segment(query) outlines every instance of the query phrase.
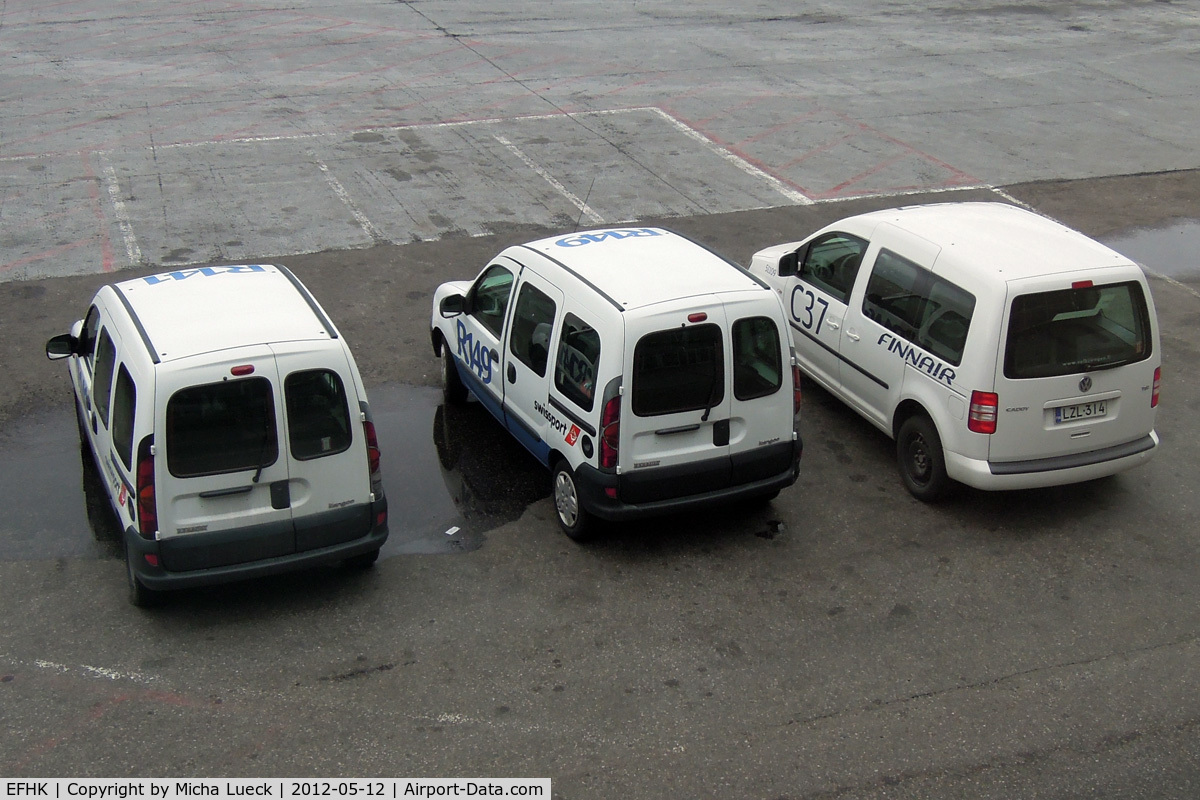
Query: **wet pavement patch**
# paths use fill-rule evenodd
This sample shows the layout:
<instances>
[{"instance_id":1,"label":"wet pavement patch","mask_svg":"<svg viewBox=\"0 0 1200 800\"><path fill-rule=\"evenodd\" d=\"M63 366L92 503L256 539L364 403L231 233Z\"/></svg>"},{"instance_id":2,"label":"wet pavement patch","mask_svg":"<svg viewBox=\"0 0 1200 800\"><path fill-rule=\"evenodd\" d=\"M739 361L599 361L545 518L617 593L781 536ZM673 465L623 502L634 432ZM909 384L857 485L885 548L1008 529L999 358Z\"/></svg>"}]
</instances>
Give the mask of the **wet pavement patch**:
<instances>
[{"instance_id":1,"label":"wet pavement patch","mask_svg":"<svg viewBox=\"0 0 1200 800\"><path fill-rule=\"evenodd\" d=\"M1103 239L1105 244L1140 264L1153 273L1177 279L1200 278L1200 220L1180 219L1166 226L1131 230Z\"/></svg>"},{"instance_id":2,"label":"wet pavement patch","mask_svg":"<svg viewBox=\"0 0 1200 800\"><path fill-rule=\"evenodd\" d=\"M530 504L549 495L549 474L476 402L444 408L439 389L388 383L368 391L383 457L384 486L389 502L389 538L380 555L462 553L480 548L487 532L518 518ZM0 521L0 561L122 557L118 526L89 453L81 447L74 412L70 405L15 420L0 431L0 507L6 510Z\"/></svg>"}]
</instances>

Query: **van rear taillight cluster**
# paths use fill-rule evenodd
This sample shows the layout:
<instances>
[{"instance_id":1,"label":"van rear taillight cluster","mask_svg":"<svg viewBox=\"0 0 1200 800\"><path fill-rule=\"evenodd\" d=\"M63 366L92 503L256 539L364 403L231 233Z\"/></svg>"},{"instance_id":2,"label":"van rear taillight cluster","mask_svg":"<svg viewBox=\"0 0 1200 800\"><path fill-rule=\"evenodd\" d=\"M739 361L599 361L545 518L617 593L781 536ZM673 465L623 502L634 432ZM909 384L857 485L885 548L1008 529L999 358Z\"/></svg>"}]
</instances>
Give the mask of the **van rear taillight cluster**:
<instances>
[{"instance_id":1,"label":"van rear taillight cluster","mask_svg":"<svg viewBox=\"0 0 1200 800\"><path fill-rule=\"evenodd\" d=\"M153 436L146 436L141 440L138 449L136 472L136 485L138 528L139 534L144 538L153 539L157 531L157 513L153 446Z\"/></svg>"},{"instance_id":2,"label":"van rear taillight cluster","mask_svg":"<svg viewBox=\"0 0 1200 800\"><path fill-rule=\"evenodd\" d=\"M599 455L599 464L601 468L614 469L618 462L620 433L620 394L608 398L602 410L600 436Z\"/></svg>"},{"instance_id":3,"label":"van rear taillight cluster","mask_svg":"<svg viewBox=\"0 0 1200 800\"><path fill-rule=\"evenodd\" d=\"M369 472L372 477L376 477L380 473L381 457L381 452L379 448L375 427L372 421L364 419L363 423L365 436L366 438Z\"/></svg>"},{"instance_id":4,"label":"van rear taillight cluster","mask_svg":"<svg viewBox=\"0 0 1200 800\"><path fill-rule=\"evenodd\" d=\"M998 408L998 394L990 392L973 391L971 396L968 419L968 429L976 433L991 434L995 433L997 428Z\"/></svg>"},{"instance_id":5,"label":"van rear taillight cluster","mask_svg":"<svg viewBox=\"0 0 1200 800\"><path fill-rule=\"evenodd\" d=\"M793 356L792 374L793 380L793 418L798 417L801 408L802 394L800 369Z\"/></svg>"},{"instance_id":6,"label":"van rear taillight cluster","mask_svg":"<svg viewBox=\"0 0 1200 800\"><path fill-rule=\"evenodd\" d=\"M1159 400L1161 377L1161 367L1156 367L1154 374L1152 392L1151 405L1152 409L1157 407Z\"/></svg>"}]
</instances>

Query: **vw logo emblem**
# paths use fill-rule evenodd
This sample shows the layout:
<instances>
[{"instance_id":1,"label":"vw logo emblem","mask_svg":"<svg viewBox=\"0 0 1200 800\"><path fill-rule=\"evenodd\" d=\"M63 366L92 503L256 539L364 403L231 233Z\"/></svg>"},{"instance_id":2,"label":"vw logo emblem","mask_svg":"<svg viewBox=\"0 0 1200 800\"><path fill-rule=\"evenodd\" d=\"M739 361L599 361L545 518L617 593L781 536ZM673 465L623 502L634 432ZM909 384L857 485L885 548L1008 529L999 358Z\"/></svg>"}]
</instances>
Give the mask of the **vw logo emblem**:
<instances>
[{"instance_id":1,"label":"vw logo emblem","mask_svg":"<svg viewBox=\"0 0 1200 800\"><path fill-rule=\"evenodd\" d=\"M1087 392L1091 389L1093 384L1092 379L1088 376L1084 376L1079 383L1079 387L1081 392Z\"/></svg>"}]
</instances>

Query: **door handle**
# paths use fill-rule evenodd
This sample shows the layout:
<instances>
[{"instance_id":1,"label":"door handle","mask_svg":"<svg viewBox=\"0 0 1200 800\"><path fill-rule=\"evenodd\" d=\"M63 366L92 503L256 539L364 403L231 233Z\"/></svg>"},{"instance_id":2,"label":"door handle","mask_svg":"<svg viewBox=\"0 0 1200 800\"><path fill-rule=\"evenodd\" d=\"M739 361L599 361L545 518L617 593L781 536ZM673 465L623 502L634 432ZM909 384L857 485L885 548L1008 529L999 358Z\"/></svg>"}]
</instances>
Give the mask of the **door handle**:
<instances>
[{"instance_id":1,"label":"door handle","mask_svg":"<svg viewBox=\"0 0 1200 800\"><path fill-rule=\"evenodd\" d=\"M510 363L507 368L507 377L510 384L515 384L517 376L516 370L514 364Z\"/></svg>"},{"instance_id":2,"label":"door handle","mask_svg":"<svg viewBox=\"0 0 1200 800\"><path fill-rule=\"evenodd\" d=\"M827 320L825 324L831 329L836 330L840 329L840 324L838 321L830 319L831 320Z\"/></svg>"},{"instance_id":3,"label":"door handle","mask_svg":"<svg viewBox=\"0 0 1200 800\"><path fill-rule=\"evenodd\" d=\"M860 340L860 335L855 332L851 329L849 329L845 333L846 337L856 342Z\"/></svg>"}]
</instances>

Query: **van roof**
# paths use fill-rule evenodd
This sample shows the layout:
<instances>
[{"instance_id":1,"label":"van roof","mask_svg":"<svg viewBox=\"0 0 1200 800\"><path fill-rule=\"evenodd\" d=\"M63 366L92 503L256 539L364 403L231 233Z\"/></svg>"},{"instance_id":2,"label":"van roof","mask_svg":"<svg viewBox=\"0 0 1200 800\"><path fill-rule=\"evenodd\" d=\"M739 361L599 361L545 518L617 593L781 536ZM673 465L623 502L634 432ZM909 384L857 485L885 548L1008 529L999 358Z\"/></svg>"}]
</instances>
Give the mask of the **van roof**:
<instances>
[{"instance_id":1,"label":"van roof","mask_svg":"<svg viewBox=\"0 0 1200 800\"><path fill-rule=\"evenodd\" d=\"M527 243L523 247L536 251L556 262L606 295L621 308L636 308L656 303L700 294L765 289L765 285L741 267L692 240L666 229L651 227L630 227L592 230L559 235Z\"/></svg>"},{"instance_id":2,"label":"van roof","mask_svg":"<svg viewBox=\"0 0 1200 800\"><path fill-rule=\"evenodd\" d=\"M933 270L948 277L953 271L982 277L994 275L1003 281L1056 273L1133 264L1130 259L1079 232L1048 218L1016 206L998 202L964 202L910 206L872 212L850 218L862 220L872 228L884 221L941 247Z\"/></svg>"},{"instance_id":3,"label":"van roof","mask_svg":"<svg viewBox=\"0 0 1200 800\"><path fill-rule=\"evenodd\" d=\"M120 282L111 286L130 313L139 329L154 361L166 361L239 346L289 341L338 338L336 329L309 292L289 270L282 266L259 264L189 268Z\"/></svg>"}]
</instances>

